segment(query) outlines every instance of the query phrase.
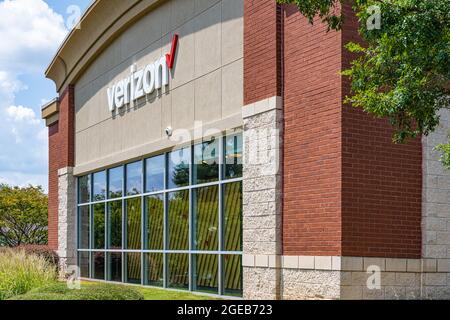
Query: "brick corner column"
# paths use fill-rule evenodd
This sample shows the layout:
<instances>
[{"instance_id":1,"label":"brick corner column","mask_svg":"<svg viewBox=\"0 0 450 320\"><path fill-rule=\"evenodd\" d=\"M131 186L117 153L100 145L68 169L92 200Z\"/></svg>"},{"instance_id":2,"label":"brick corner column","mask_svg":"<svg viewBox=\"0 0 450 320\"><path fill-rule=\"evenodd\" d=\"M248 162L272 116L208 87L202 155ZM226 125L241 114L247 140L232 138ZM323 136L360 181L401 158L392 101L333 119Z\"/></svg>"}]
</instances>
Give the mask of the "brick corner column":
<instances>
[{"instance_id":1,"label":"brick corner column","mask_svg":"<svg viewBox=\"0 0 450 320\"><path fill-rule=\"evenodd\" d=\"M281 273L280 269L282 249L281 241L282 191L282 151L283 103L281 91L281 7L272 0L264 0L258 1L244 0L244 102L243 113L244 129L243 136L244 140L243 225L243 291L245 299L279 299L281 295L280 281Z\"/></svg>"},{"instance_id":2,"label":"brick corner column","mask_svg":"<svg viewBox=\"0 0 450 320\"><path fill-rule=\"evenodd\" d=\"M68 265L76 263L76 199L75 180L73 176L74 156L74 87L69 84L60 94L58 98L43 106L42 111L42 118L45 119L49 134L49 169L48 240L49 247L57 251L60 258L60 267L63 275Z\"/></svg>"}]
</instances>

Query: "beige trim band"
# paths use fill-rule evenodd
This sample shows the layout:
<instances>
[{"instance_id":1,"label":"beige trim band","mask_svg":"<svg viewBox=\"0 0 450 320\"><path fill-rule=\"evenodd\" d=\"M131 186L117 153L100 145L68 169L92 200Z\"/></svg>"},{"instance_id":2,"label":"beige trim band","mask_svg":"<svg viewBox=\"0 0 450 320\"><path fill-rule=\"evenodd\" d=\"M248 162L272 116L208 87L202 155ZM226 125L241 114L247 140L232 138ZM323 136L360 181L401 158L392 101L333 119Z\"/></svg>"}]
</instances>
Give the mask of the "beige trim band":
<instances>
[{"instance_id":1,"label":"beige trim band","mask_svg":"<svg viewBox=\"0 0 450 320\"><path fill-rule=\"evenodd\" d=\"M145 156L149 156L182 145L178 142L167 138L155 141L131 148L104 158L95 160L89 163L77 164L74 170L74 175L78 176L86 174L97 170L119 165L138 159ZM243 123L241 114L239 113L223 119L206 124L202 127L202 133L208 133L209 136L216 132L222 134L237 130L242 127ZM192 141L186 141L183 143L191 143L199 139L207 137L198 132L195 128L188 131L193 139Z\"/></svg>"},{"instance_id":2,"label":"beige trim band","mask_svg":"<svg viewBox=\"0 0 450 320\"><path fill-rule=\"evenodd\" d=\"M381 271L394 272L450 272L450 259L413 259L391 258L357 257L325 256L291 256L261 255L243 254L243 267L274 268L312 270L347 271L366 271L369 266L378 266Z\"/></svg>"},{"instance_id":3,"label":"beige trim band","mask_svg":"<svg viewBox=\"0 0 450 320\"><path fill-rule=\"evenodd\" d=\"M248 105L244 106L242 110L242 116L244 119L247 118L276 109L282 109L282 97L278 96L272 96L274 97L267 98Z\"/></svg>"}]
</instances>

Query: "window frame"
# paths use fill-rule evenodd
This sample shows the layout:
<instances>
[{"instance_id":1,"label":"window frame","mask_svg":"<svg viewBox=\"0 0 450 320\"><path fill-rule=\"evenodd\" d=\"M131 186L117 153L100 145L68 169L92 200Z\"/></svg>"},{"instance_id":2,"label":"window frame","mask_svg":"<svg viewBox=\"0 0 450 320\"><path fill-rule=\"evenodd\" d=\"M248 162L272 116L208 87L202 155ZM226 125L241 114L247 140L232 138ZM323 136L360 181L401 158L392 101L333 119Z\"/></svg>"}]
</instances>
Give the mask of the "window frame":
<instances>
[{"instance_id":1,"label":"window frame","mask_svg":"<svg viewBox=\"0 0 450 320\"><path fill-rule=\"evenodd\" d=\"M242 251L225 251L225 227L224 223L225 211L224 204L225 186L235 183L242 183L244 177L226 178L226 139L243 133L239 131L228 135L224 135L217 138L219 165L218 180L213 182L194 184L193 168L196 146L210 140L205 139L171 150L133 160L118 166L114 166L77 177L77 182L86 177L92 182L94 174L104 171L106 175L106 199L98 201L93 201L93 183L90 183L90 188L89 202L85 203L80 202L78 185L77 189L77 221L79 221L80 207L89 207L90 222L89 229L89 249L77 247L77 252L90 252L90 267L89 278L93 277L93 255L97 252L103 252L105 259L105 280L109 282L111 277L109 263L109 257L111 253L122 253L122 283L127 281L127 253L139 253L141 257L141 285L147 286L147 263L146 258L149 254L158 253L163 255L163 288L170 288L168 281L169 270L168 259L169 254L187 254L189 258L188 291L194 291L195 271L193 261L195 255L216 255L218 260L218 295L225 296L224 256L239 255L242 261ZM194 250L194 209L194 190L214 186L218 186L218 250ZM169 194L179 191L185 191L189 191L188 250L169 250L168 222ZM148 250L146 244L147 211L147 197L162 195L164 211L163 216L163 248L159 250ZM187 186L177 187L169 189L169 169L170 153L185 147L190 150L189 176L189 182ZM127 200L140 198L141 204L141 249L128 249L126 244L127 238L126 228L127 220ZM164 186L163 190L147 192L146 188L147 182L146 164L148 159L164 154ZM109 249L110 238L109 203L122 201L122 249ZM105 249L93 249L93 213L94 205L105 204ZM141 161L141 194L128 195L127 184L127 166ZM122 168L122 197L111 197L109 188L110 176L110 170ZM79 243L81 229L77 228L77 245ZM242 230L240 242L242 242Z\"/></svg>"}]
</instances>

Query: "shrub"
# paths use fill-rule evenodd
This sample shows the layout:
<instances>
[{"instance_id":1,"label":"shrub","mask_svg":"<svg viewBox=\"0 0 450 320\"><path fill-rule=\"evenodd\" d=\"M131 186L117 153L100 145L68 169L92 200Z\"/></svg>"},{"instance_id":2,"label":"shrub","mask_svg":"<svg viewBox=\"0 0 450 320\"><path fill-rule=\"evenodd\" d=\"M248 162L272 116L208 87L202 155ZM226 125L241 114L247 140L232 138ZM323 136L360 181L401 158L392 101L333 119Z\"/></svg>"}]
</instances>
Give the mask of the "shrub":
<instances>
[{"instance_id":1,"label":"shrub","mask_svg":"<svg viewBox=\"0 0 450 320\"><path fill-rule=\"evenodd\" d=\"M0 247L0 254L5 251L10 250L21 251L25 251L26 254L36 255L41 257L43 258L56 267L58 267L59 259L58 255L55 250L51 249L47 246L43 245L24 245L20 246L11 248L7 247Z\"/></svg>"},{"instance_id":2,"label":"shrub","mask_svg":"<svg viewBox=\"0 0 450 320\"><path fill-rule=\"evenodd\" d=\"M0 300L25 293L32 289L37 288L56 281L57 273L55 266L44 258L35 254L27 254L24 250L2 249L0 252Z\"/></svg>"},{"instance_id":3,"label":"shrub","mask_svg":"<svg viewBox=\"0 0 450 320\"><path fill-rule=\"evenodd\" d=\"M137 289L121 285L103 284L82 285L81 289L68 289L66 283L58 283L31 290L26 294L11 298L10 300L144 300L144 297Z\"/></svg>"}]
</instances>

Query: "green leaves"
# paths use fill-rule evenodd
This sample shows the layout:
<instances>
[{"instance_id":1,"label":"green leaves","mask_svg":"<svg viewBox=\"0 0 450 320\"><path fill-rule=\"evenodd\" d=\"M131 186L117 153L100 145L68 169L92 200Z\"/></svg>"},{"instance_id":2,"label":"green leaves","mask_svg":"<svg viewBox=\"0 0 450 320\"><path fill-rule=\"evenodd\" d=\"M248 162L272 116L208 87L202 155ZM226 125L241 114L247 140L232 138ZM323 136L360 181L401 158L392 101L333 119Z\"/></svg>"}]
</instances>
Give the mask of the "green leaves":
<instances>
[{"instance_id":1,"label":"green leaves","mask_svg":"<svg viewBox=\"0 0 450 320\"><path fill-rule=\"evenodd\" d=\"M15 187L11 187L0 183L0 245L13 246L17 246L27 244L47 244L47 197L43 192L42 187L35 187L31 186L23 188Z\"/></svg>"},{"instance_id":2,"label":"green leaves","mask_svg":"<svg viewBox=\"0 0 450 320\"><path fill-rule=\"evenodd\" d=\"M440 151L442 154L441 158L441 162L448 168L450 168L450 142L447 144L441 144L436 147L436 150ZM450 139L450 134L449 137Z\"/></svg>"},{"instance_id":3,"label":"green leaves","mask_svg":"<svg viewBox=\"0 0 450 320\"><path fill-rule=\"evenodd\" d=\"M349 70L345 70L341 73L351 79L351 94L346 98L345 102L380 117L389 119L395 130L393 140L400 143L423 134L427 135L435 130L440 120L437 112L444 107L450 108L450 1L446 0L355 0L352 4L360 23L359 31L364 47L357 43L349 43L344 46L350 51L357 54L357 58L353 61ZM283 0L279 3L296 4L301 12L312 22L316 14L329 25L329 29L339 30L347 17L336 14L336 7L348 4L346 0L324 1ZM443 153L442 160L445 165L450 168L450 151L448 145L442 145L437 148ZM373 24L366 22L374 19L374 12L379 12L379 29L373 28Z\"/></svg>"},{"instance_id":4,"label":"green leaves","mask_svg":"<svg viewBox=\"0 0 450 320\"><path fill-rule=\"evenodd\" d=\"M309 22L312 23L315 16L319 16L329 27L329 29L340 30L342 26L343 20L337 9L341 0L278 0L278 3L283 4L296 4L303 15L308 18Z\"/></svg>"}]
</instances>

